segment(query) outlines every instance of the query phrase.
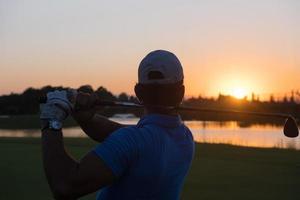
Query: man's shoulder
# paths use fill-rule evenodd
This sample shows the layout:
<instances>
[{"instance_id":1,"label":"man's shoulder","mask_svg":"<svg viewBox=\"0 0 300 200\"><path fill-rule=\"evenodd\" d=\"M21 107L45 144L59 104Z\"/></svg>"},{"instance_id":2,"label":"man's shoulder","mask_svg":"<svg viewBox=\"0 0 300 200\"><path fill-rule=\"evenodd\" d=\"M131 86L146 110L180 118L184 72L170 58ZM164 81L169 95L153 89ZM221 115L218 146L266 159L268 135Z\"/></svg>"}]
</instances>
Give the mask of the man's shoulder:
<instances>
[{"instance_id":1,"label":"man's shoulder","mask_svg":"<svg viewBox=\"0 0 300 200\"><path fill-rule=\"evenodd\" d=\"M111 137L135 137L139 135L138 133L140 132L138 127L135 125L128 125L130 126L123 127L115 131L111 134Z\"/></svg>"},{"instance_id":2,"label":"man's shoulder","mask_svg":"<svg viewBox=\"0 0 300 200\"><path fill-rule=\"evenodd\" d=\"M141 142L141 139L143 142L146 137L147 139L148 137L149 141L155 132L155 135L159 134L156 126L152 125L153 124L149 124L147 125L140 126L138 125L131 125L124 127L121 128L112 133L111 136L117 138L121 138L125 139L125 138L133 141L137 141Z\"/></svg>"},{"instance_id":3,"label":"man's shoulder","mask_svg":"<svg viewBox=\"0 0 300 200\"><path fill-rule=\"evenodd\" d=\"M137 125L127 125L129 126L125 126L115 131L114 133L133 133L139 131Z\"/></svg>"}]
</instances>

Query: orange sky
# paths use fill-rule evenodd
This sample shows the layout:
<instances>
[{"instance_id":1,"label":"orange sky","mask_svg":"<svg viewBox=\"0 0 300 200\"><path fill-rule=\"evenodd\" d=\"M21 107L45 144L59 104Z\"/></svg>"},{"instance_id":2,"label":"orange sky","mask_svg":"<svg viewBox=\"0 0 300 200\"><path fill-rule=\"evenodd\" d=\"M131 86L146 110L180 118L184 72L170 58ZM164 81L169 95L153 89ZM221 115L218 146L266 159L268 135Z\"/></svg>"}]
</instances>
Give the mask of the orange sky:
<instances>
[{"instance_id":1,"label":"orange sky","mask_svg":"<svg viewBox=\"0 0 300 200\"><path fill-rule=\"evenodd\" d=\"M132 0L118 2L112 1L78 1L74 2L55 0L46 3L41 1L29 0L24 3L18 0L0 1L0 71L0 94L19 92L30 86L39 87L50 84L76 87L83 84L90 84L95 87L102 85L115 93L126 92L133 94L133 86L137 79L137 67L140 61L149 51L157 49L164 49L172 51L179 57L184 67L187 96L195 95L217 96L219 92L230 94L239 91L249 95L252 91L266 97L271 93L281 96L293 89L299 89L300 61L300 2L296 0L256 0L250 1L226 0L222 1L212 0L196 1L190 0L182 1L176 0L162 1L144 1Z\"/></svg>"}]
</instances>

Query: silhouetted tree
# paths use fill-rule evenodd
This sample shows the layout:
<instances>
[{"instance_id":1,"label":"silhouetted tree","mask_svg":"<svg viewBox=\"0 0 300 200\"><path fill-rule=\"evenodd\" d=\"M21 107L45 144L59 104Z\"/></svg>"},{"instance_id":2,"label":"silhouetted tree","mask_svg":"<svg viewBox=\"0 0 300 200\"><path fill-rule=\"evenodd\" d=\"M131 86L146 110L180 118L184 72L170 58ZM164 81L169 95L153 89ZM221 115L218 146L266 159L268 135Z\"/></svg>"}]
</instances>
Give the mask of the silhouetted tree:
<instances>
[{"instance_id":1,"label":"silhouetted tree","mask_svg":"<svg viewBox=\"0 0 300 200\"><path fill-rule=\"evenodd\" d=\"M105 88L101 86L94 92L99 96L100 99L107 101L115 101L116 99L116 97L110 92Z\"/></svg>"},{"instance_id":2,"label":"silhouetted tree","mask_svg":"<svg viewBox=\"0 0 300 200\"><path fill-rule=\"evenodd\" d=\"M125 93L124 92L122 93L118 96L118 100L121 101L123 101L128 102L129 100L129 96Z\"/></svg>"},{"instance_id":3,"label":"silhouetted tree","mask_svg":"<svg viewBox=\"0 0 300 200\"><path fill-rule=\"evenodd\" d=\"M270 103L274 103L275 101L274 96L275 95L271 94L269 100Z\"/></svg>"},{"instance_id":4,"label":"silhouetted tree","mask_svg":"<svg viewBox=\"0 0 300 200\"><path fill-rule=\"evenodd\" d=\"M251 101L254 102L256 101L255 96L255 95L252 91L251 96Z\"/></svg>"},{"instance_id":5,"label":"silhouetted tree","mask_svg":"<svg viewBox=\"0 0 300 200\"><path fill-rule=\"evenodd\" d=\"M82 92L89 93L93 93L94 91L91 85L82 85L84 86L80 86L77 90Z\"/></svg>"},{"instance_id":6,"label":"silhouetted tree","mask_svg":"<svg viewBox=\"0 0 300 200\"><path fill-rule=\"evenodd\" d=\"M295 103L294 91L292 89L291 94L290 101L291 103Z\"/></svg>"},{"instance_id":7,"label":"silhouetted tree","mask_svg":"<svg viewBox=\"0 0 300 200\"><path fill-rule=\"evenodd\" d=\"M285 95L283 98L283 103L288 103L288 97Z\"/></svg>"}]
</instances>

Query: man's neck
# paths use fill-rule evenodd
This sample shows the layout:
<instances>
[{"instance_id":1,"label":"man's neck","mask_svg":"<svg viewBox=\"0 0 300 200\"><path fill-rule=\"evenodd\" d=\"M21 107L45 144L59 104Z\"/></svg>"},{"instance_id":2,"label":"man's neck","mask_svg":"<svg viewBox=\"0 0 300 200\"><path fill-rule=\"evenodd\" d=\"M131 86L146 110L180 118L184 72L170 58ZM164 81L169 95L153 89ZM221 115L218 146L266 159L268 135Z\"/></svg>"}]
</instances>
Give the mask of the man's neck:
<instances>
[{"instance_id":1,"label":"man's neck","mask_svg":"<svg viewBox=\"0 0 300 200\"><path fill-rule=\"evenodd\" d=\"M145 107L144 113L147 114L161 114L165 115L176 116L178 115L178 111L175 109L166 108L156 107Z\"/></svg>"}]
</instances>

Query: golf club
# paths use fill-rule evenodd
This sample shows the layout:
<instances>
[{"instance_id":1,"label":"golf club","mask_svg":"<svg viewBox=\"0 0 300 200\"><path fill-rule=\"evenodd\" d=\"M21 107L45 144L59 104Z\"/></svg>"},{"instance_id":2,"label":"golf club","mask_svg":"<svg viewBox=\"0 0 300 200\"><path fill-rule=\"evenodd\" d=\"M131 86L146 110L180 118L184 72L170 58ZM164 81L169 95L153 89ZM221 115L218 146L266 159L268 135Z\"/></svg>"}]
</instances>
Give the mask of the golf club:
<instances>
[{"instance_id":1,"label":"golf club","mask_svg":"<svg viewBox=\"0 0 300 200\"><path fill-rule=\"evenodd\" d=\"M175 109L179 111L183 111L204 112L220 113L229 114L250 115L254 116L269 117L286 119L283 131L285 136L290 138L294 138L298 136L299 132L297 124L295 119L291 114L275 113L256 112L244 111L231 110L223 109L213 109L199 108L183 106L178 106L180 107L169 107L169 109ZM97 100L95 103L95 106L103 106L118 107L139 108L143 108L144 106L140 104L128 102L108 101ZM44 103L48 100L45 96L40 98L39 103Z\"/></svg>"}]
</instances>

